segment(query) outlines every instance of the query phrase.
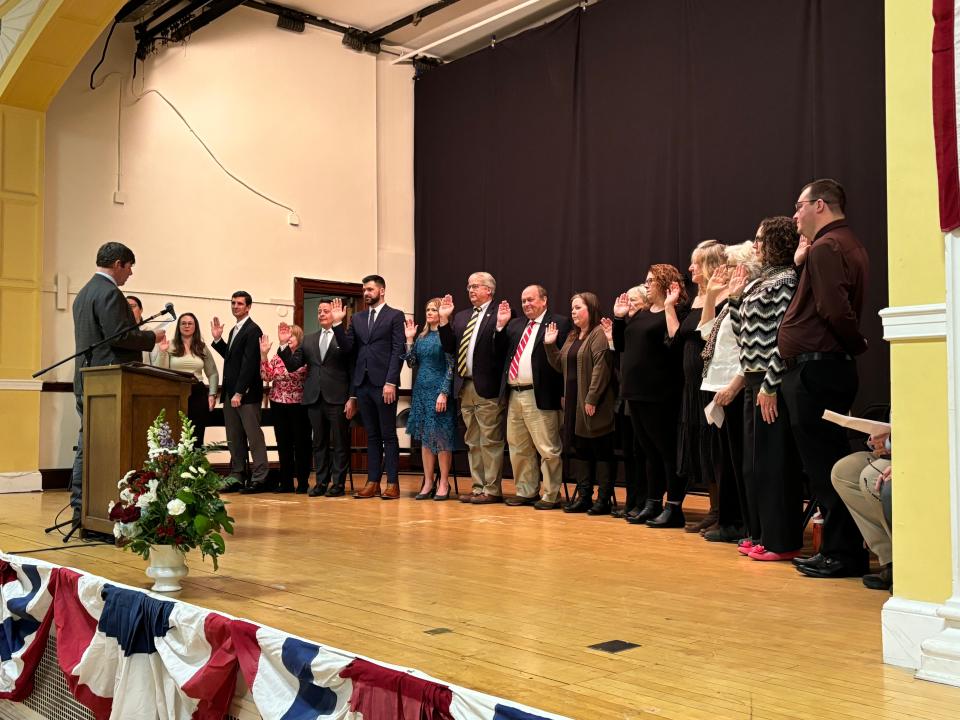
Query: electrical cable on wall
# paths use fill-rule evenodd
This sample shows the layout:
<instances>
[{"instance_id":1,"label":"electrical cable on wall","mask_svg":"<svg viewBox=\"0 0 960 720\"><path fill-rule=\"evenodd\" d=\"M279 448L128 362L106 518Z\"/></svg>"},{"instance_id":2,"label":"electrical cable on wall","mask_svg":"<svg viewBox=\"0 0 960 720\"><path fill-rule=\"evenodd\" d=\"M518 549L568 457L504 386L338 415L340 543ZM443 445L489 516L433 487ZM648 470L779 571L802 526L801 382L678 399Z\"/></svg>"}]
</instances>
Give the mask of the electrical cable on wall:
<instances>
[{"instance_id":1,"label":"electrical cable on wall","mask_svg":"<svg viewBox=\"0 0 960 720\"><path fill-rule=\"evenodd\" d=\"M288 223L292 225L299 225L299 217L294 209L272 198L253 187L233 173L219 160L211 149L195 130L176 106L158 90L141 88L138 95L133 86L133 80L136 76L136 55L134 55L134 72L129 84L130 93L135 104L151 93L161 98L177 116L216 164L227 176L254 194L270 203L288 211ZM121 77L121 85L118 101L117 130L117 181L116 190L120 193L121 161L121 121L123 74L118 72L112 72L106 75L98 84L94 84L94 76L97 70L104 61L111 36L116 23L114 23L106 40L101 58L91 74L90 83L91 90L97 90L111 75L117 75Z\"/></svg>"}]
</instances>

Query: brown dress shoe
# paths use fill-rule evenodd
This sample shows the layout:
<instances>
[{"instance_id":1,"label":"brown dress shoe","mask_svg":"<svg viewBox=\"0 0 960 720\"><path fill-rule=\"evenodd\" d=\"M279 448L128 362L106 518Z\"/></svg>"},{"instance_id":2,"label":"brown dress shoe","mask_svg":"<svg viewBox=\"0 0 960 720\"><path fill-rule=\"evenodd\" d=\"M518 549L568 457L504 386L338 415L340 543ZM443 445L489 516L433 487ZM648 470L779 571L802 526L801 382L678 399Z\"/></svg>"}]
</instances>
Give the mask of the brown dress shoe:
<instances>
[{"instance_id":1,"label":"brown dress shoe","mask_svg":"<svg viewBox=\"0 0 960 720\"><path fill-rule=\"evenodd\" d=\"M490 504L503 502L503 497L499 495L494 495L482 494L474 497L471 504Z\"/></svg>"},{"instance_id":2,"label":"brown dress shoe","mask_svg":"<svg viewBox=\"0 0 960 720\"><path fill-rule=\"evenodd\" d=\"M459 498L460 502L467 503L473 503L476 498L481 496L484 494L473 492L475 493L461 495Z\"/></svg>"},{"instance_id":3,"label":"brown dress shoe","mask_svg":"<svg viewBox=\"0 0 960 720\"><path fill-rule=\"evenodd\" d=\"M363 488L358 491L354 492L353 497L356 499L363 499L381 496L381 491L380 484L375 482L370 482L368 481Z\"/></svg>"},{"instance_id":4,"label":"brown dress shoe","mask_svg":"<svg viewBox=\"0 0 960 720\"><path fill-rule=\"evenodd\" d=\"M387 500L392 499L398 499L400 496L399 483L388 483L384 491L381 496L381 499Z\"/></svg>"}]
</instances>

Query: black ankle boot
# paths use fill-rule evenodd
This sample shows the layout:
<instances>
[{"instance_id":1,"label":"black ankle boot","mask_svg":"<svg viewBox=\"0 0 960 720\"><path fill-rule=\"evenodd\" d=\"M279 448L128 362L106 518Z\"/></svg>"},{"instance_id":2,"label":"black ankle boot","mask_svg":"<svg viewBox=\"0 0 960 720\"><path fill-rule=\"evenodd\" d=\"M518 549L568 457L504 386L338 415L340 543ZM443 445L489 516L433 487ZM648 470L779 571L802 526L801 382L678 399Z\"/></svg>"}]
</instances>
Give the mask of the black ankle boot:
<instances>
[{"instance_id":1,"label":"black ankle boot","mask_svg":"<svg viewBox=\"0 0 960 720\"><path fill-rule=\"evenodd\" d=\"M563 507L563 511L569 513L581 513L588 512L593 504L590 492L585 494L580 494L576 500L576 501L569 503Z\"/></svg>"},{"instance_id":2,"label":"black ankle boot","mask_svg":"<svg viewBox=\"0 0 960 720\"><path fill-rule=\"evenodd\" d=\"M587 510L587 514L593 516L607 515L611 514L611 505L609 501L598 500L597 502L593 503L591 507Z\"/></svg>"},{"instance_id":3,"label":"black ankle boot","mask_svg":"<svg viewBox=\"0 0 960 720\"><path fill-rule=\"evenodd\" d=\"M647 520L655 518L661 514L663 510L662 504L656 500L648 499L640 510L635 514L627 514L627 522L634 524L645 524Z\"/></svg>"},{"instance_id":4,"label":"black ankle boot","mask_svg":"<svg viewBox=\"0 0 960 720\"><path fill-rule=\"evenodd\" d=\"M667 503L662 513L656 517L647 521L646 526L654 528L683 528L685 525L685 519L682 508L679 504Z\"/></svg>"}]
</instances>

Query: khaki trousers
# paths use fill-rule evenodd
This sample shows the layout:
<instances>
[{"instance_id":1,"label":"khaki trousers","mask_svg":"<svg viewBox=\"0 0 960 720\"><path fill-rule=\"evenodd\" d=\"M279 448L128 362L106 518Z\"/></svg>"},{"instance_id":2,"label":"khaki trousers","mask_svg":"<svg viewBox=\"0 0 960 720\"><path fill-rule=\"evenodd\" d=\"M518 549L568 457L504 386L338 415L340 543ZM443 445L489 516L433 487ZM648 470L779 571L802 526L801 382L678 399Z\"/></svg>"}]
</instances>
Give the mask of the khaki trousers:
<instances>
[{"instance_id":1,"label":"khaki trousers","mask_svg":"<svg viewBox=\"0 0 960 720\"><path fill-rule=\"evenodd\" d=\"M517 495L528 498L536 496L542 475L542 500L549 502L557 502L562 476L560 425L560 410L542 410L536 407L535 393L532 389L523 391L509 391L507 422L507 438ZM539 467L537 460L538 453L540 457Z\"/></svg>"},{"instance_id":2,"label":"khaki trousers","mask_svg":"<svg viewBox=\"0 0 960 720\"><path fill-rule=\"evenodd\" d=\"M501 495L502 470L504 446L503 430L504 406L498 399L489 399L478 396L472 380L465 378L460 396L460 410L465 426L465 442L468 448L468 457L472 480L472 490L473 494Z\"/></svg>"},{"instance_id":3,"label":"khaki trousers","mask_svg":"<svg viewBox=\"0 0 960 720\"><path fill-rule=\"evenodd\" d=\"M882 565L892 563L892 537L891 530L884 516L879 493L874 491L876 480L881 471L890 465L890 461L869 452L857 452L842 458L834 464L831 474L831 481L838 494L848 509L870 550L875 554Z\"/></svg>"}]
</instances>

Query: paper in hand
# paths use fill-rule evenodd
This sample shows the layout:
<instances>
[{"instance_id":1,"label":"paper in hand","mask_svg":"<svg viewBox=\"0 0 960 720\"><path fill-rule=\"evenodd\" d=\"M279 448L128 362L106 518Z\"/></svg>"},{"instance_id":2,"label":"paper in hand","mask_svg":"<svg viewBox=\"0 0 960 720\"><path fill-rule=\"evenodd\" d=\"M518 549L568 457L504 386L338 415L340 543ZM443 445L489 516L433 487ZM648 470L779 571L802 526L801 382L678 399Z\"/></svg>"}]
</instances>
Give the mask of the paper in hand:
<instances>
[{"instance_id":1,"label":"paper in hand","mask_svg":"<svg viewBox=\"0 0 960 720\"><path fill-rule=\"evenodd\" d=\"M823 419L841 426L871 435L876 435L889 434L891 431L891 424L879 421L871 420L840 414L826 409L822 417Z\"/></svg>"},{"instance_id":2,"label":"paper in hand","mask_svg":"<svg viewBox=\"0 0 960 720\"><path fill-rule=\"evenodd\" d=\"M722 406L717 405L715 401L711 401L704 409L705 415L709 424L715 425L718 429L722 427L725 417L725 412Z\"/></svg>"}]
</instances>

